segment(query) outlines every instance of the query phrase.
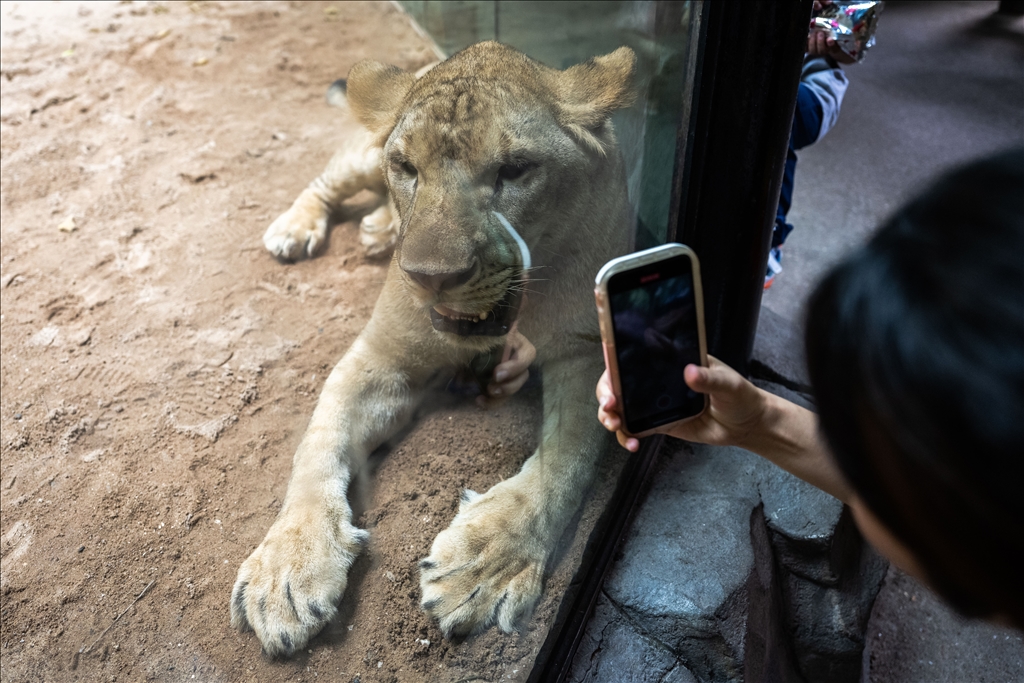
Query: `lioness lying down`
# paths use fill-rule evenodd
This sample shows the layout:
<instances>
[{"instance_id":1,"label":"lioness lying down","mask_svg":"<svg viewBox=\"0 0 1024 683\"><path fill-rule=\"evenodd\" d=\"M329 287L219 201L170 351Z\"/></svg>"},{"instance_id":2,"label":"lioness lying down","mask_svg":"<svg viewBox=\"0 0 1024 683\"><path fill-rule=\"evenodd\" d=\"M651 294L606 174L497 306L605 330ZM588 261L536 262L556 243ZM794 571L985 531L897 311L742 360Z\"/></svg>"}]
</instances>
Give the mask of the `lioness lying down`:
<instances>
[{"instance_id":1,"label":"lioness lying down","mask_svg":"<svg viewBox=\"0 0 1024 683\"><path fill-rule=\"evenodd\" d=\"M368 324L329 376L293 462L293 471L280 514L259 546L240 567L231 602L232 626L255 631L269 655L290 654L307 643L335 614L351 566L369 534L353 525L346 489L367 455L408 421L431 376L504 346L511 324L536 345L544 383L543 431L538 449L517 474L481 494L465 491L455 520L433 542L429 556L421 561L421 604L447 636L475 633L494 624L509 633L529 615L541 592L545 564L589 486L606 439L595 415L594 385L602 370L592 292L594 275L605 261L626 251L629 216L624 169L608 116L630 102L634 55L627 47L562 71L550 69L507 46L488 42L472 46L417 77L390 66L366 60L353 66L347 82L348 105L366 129L365 137L350 142L265 234L267 248L284 259L312 255L325 236L330 209L364 188L388 193L391 201L365 219L361 229L370 248L386 248L396 238L386 282ZM519 232L533 258L531 273L524 273L525 252L516 245ZM519 306L525 276L529 276L529 303Z\"/></svg>"}]
</instances>

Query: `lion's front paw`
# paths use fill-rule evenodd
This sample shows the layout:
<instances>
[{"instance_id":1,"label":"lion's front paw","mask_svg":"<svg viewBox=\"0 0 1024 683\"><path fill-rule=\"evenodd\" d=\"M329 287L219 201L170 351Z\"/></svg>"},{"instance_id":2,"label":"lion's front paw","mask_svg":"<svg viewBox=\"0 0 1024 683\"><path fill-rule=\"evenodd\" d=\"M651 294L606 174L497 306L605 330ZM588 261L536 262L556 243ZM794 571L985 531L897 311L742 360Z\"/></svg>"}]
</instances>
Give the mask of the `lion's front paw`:
<instances>
[{"instance_id":1,"label":"lion's front paw","mask_svg":"<svg viewBox=\"0 0 1024 683\"><path fill-rule=\"evenodd\" d=\"M272 526L265 539L240 567L231 600L231 625L240 630L254 630L268 655L287 655L302 647L335 616L338 603L346 587L348 569L368 539L368 532L334 520L290 519L284 516Z\"/></svg>"},{"instance_id":2,"label":"lion's front paw","mask_svg":"<svg viewBox=\"0 0 1024 683\"><path fill-rule=\"evenodd\" d=\"M437 620L445 637L464 636L480 632L496 623L504 632L513 632L528 617L541 593L544 567L548 551L546 544L532 533L532 508L514 496L504 495L493 490L482 496L471 491L464 492L459 512L450 526L436 537L429 556L420 562L422 609Z\"/></svg>"},{"instance_id":3,"label":"lion's front paw","mask_svg":"<svg viewBox=\"0 0 1024 683\"><path fill-rule=\"evenodd\" d=\"M275 220L266 231L263 237L264 246L276 257L283 260L292 261L313 256L326 239L328 218L328 213L323 204L306 189L289 209Z\"/></svg>"}]
</instances>

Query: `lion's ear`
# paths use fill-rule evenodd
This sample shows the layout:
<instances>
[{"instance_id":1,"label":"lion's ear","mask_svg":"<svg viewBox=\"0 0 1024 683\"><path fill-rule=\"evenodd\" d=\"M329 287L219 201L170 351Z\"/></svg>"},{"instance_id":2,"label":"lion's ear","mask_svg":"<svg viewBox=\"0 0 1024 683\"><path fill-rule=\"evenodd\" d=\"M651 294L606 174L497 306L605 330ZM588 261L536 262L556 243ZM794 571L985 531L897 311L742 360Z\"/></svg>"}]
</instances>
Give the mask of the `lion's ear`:
<instances>
[{"instance_id":1,"label":"lion's ear","mask_svg":"<svg viewBox=\"0 0 1024 683\"><path fill-rule=\"evenodd\" d=\"M636 62L635 54L629 47L622 47L609 54L592 58L558 73L555 92L557 104L556 115L560 123L583 142L603 151L603 147L593 134L601 128L615 110L629 106L634 100L633 78Z\"/></svg>"},{"instance_id":2,"label":"lion's ear","mask_svg":"<svg viewBox=\"0 0 1024 683\"><path fill-rule=\"evenodd\" d=\"M371 60L362 60L354 65L350 70L347 81L347 98L351 109L359 121L378 137L386 137L395 125L399 107L404 98L415 81L415 76L395 67Z\"/></svg>"}]
</instances>

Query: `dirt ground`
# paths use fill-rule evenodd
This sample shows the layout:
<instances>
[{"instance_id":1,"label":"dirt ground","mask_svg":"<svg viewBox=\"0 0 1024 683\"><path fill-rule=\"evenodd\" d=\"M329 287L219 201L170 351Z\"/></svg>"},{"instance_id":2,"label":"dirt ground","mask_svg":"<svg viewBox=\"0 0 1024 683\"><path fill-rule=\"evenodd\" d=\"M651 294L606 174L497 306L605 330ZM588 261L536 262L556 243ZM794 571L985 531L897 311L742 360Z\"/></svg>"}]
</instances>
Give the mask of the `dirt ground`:
<instances>
[{"instance_id":1,"label":"dirt ground","mask_svg":"<svg viewBox=\"0 0 1024 683\"><path fill-rule=\"evenodd\" d=\"M321 169L352 123L323 102L326 86L366 56L412 69L434 60L431 47L389 3L221 3L2 3L2 84L0 128L2 198L0 383L2 556L0 675L3 681L137 680L270 681L415 681L524 680L620 463L611 462L546 585L545 595L529 628L511 637L492 631L462 643L449 643L419 609L417 561L454 515L461 488L483 490L515 472L534 446L540 394L536 385L493 412L440 393L409 434L377 462L373 482L355 494L359 525L372 530L371 546L354 567L339 618L293 661L268 661L254 636L229 629L228 600L238 565L264 536L282 500L294 452L327 373L367 321L384 278L385 264L361 256L353 219L338 224L322 257L284 266L263 250L261 232Z\"/></svg>"}]
</instances>

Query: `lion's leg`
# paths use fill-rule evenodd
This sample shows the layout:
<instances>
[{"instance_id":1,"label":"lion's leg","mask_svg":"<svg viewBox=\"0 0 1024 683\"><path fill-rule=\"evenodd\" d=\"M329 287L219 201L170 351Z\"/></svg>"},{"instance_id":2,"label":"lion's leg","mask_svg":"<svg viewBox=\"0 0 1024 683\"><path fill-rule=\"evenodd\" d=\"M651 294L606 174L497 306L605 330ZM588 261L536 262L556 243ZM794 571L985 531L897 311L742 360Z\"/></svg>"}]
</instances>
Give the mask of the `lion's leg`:
<instances>
[{"instance_id":1,"label":"lion's leg","mask_svg":"<svg viewBox=\"0 0 1024 683\"><path fill-rule=\"evenodd\" d=\"M305 645L337 612L336 606L346 587L348 570L369 536L366 531L353 527L347 491L352 474L362 466L367 455L407 420L421 392L421 381L395 358L380 354L375 336L368 327L330 374L293 462L293 469L282 509L262 542L240 567L231 600L231 623L242 631L252 627L269 655L290 654Z\"/></svg>"},{"instance_id":2,"label":"lion's leg","mask_svg":"<svg viewBox=\"0 0 1024 683\"><path fill-rule=\"evenodd\" d=\"M264 245L276 257L287 260L295 260L312 256L325 240L330 213L342 203L362 190L369 189L382 195L386 192L381 167L381 148L374 144L370 132L362 128L347 139L341 149L333 156L323 173L302 192L289 209L272 223L263 236Z\"/></svg>"},{"instance_id":3,"label":"lion's leg","mask_svg":"<svg viewBox=\"0 0 1024 683\"><path fill-rule=\"evenodd\" d=\"M540 595L545 566L565 528L578 509L607 441L594 415L597 407L592 385L600 373L600 361L587 358L546 364L544 368L544 419L541 445L517 475L496 485L482 495L465 491L458 513L449 527L435 538L429 557L421 561L421 607L437 620L446 637L476 633L496 623L504 632L514 631L531 612Z\"/></svg>"}]
</instances>

